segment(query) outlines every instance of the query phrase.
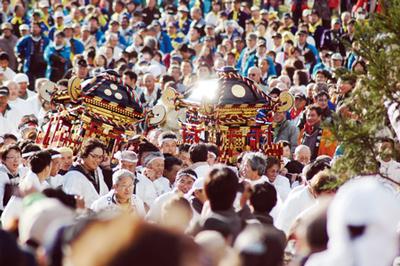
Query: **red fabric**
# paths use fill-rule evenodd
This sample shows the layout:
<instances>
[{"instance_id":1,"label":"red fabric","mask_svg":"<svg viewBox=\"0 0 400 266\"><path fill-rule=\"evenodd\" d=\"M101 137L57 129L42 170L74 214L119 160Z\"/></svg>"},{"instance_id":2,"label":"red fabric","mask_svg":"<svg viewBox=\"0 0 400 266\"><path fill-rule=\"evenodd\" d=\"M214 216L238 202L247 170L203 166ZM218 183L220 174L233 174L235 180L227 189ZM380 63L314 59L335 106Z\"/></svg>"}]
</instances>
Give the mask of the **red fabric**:
<instances>
[{"instance_id":1,"label":"red fabric","mask_svg":"<svg viewBox=\"0 0 400 266\"><path fill-rule=\"evenodd\" d=\"M303 110L295 110L295 108L292 108L290 111L290 119L294 119L298 116L300 115Z\"/></svg>"},{"instance_id":2,"label":"red fabric","mask_svg":"<svg viewBox=\"0 0 400 266\"><path fill-rule=\"evenodd\" d=\"M339 5L339 0L329 0L329 4L328 2L330 8L333 9L337 9Z\"/></svg>"},{"instance_id":3,"label":"red fabric","mask_svg":"<svg viewBox=\"0 0 400 266\"><path fill-rule=\"evenodd\" d=\"M368 4L368 1L370 0L358 0L356 4L355 4L353 8L353 12L356 12L358 8L362 7L363 8L365 9ZM377 13L381 13L381 5L379 1L378 1L377 5L376 10ZM368 10L367 10L368 12L370 11Z\"/></svg>"},{"instance_id":4,"label":"red fabric","mask_svg":"<svg viewBox=\"0 0 400 266\"><path fill-rule=\"evenodd\" d=\"M314 127L307 122L306 123L304 127L304 131L308 134L312 134L314 129Z\"/></svg>"}]
</instances>

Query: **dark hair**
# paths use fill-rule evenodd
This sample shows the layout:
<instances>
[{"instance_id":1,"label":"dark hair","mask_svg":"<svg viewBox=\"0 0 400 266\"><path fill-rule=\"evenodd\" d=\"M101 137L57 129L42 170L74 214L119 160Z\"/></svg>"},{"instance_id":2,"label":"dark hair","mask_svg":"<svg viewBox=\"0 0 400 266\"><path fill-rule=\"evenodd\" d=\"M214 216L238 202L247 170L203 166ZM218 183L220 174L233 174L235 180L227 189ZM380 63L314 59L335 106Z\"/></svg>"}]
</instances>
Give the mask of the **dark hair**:
<instances>
[{"instance_id":1,"label":"dark hair","mask_svg":"<svg viewBox=\"0 0 400 266\"><path fill-rule=\"evenodd\" d=\"M49 152L51 156L61 154L61 153L53 149L48 149L47 151Z\"/></svg>"},{"instance_id":2,"label":"dark hair","mask_svg":"<svg viewBox=\"0 0 400 266\"><path fill-rule=\"evenodd\" d=\"M282 143L283 148L284 147L288 147L291 148L291 145L289 141L285 140L281 140L279 141L278 142L278 143Z\"/></svg>"},{"instance_id":3,"label":"dark hair","mask_svg":"<svg viewBox=\"0 0 400 266\"><path fill-rule=\"evenodd\" d=\"M30 167L33 173L37 174L41 172L48 166L50 166L51 162L51 156L49 152L50 151L39 151L30 157L30 162L29 160Z\"/></svg>"},{"instance_id":4,"label":"dark hair","mask_svg":"<svg viewBox=\"0 0 400 266\"><path fill-rule=\"evenodd\" d=\"M185 144L182 144L178 147L179 153L184 152L189 152L191 145L187 143L183 143Z\"/></svg>"},{"instance_id":5,"label":"dark hair","mask_svg":"<svg viewBox=\"0 0 400 266\"><path fill-rule=\"evenodd\" d=\"M280 165L280 160L277 158L273 156L268 156L266 160L266 167L265 169L266 171L275 165Z\"/></svg>"},{"instance_id":6,"label":"dark hair","mask_svg":"<svg viewBox=\"0 0 400 266\"><path fill-rule=\"evenodd\" d=\"M323 112L321 108L322 107L317 106L319 105L314 104L312 106L311 104L308 108L308 111L315 111L319 117L320 116L321 116Z\"/></svg>"},{"instance_id":7,"label":"dark hair","mask_svg":"<svg viewBox=\"0 0 400 266\"><path fill-rule=\"evenodd\" d=\"M190 158L192 162L192 163L201 162L206 162L208 158L208 149L206 144L202 143L198 144L194 144L190 147L189 152Z\"/></svg>"},{"instance_id":8,"label":"dark hair","mask_svg":"<svg viewBox=\"0 0 400 266\"><path fill-rule=\"evenodd\" d=\"M4 141L6 139L13 139L14 141L18 141L18 138L13 134L7 133L6 132L3 136Z\"/></svg>"},{"instance_id":9,"label":"dark hair","mask_svg":"<svg viewBox=\"0 0 400 266\"><path fill-rule=\"evenodd\" d=\"M220 211L227 210L231 208L236 196L239 186L238 178L235 172L231 168L224 166L220 166L212 169L209 174L205 182L204 189L205 187L205 193L210 203L211 210L216 211Z\"/></svg>"},{"instance_id":10,"label":"dark hair","mask_svg":"<svg viewBox=\"0 0 400 266\"><path fill-rule=\"evenodd\" d=\"M62 189L58 189L48 188L42 191L42 192L46 197L50 198L54 198L58 200L66 206L75 209L76 207L76 200L74 195L69 195L65 193Z\"/></svg>"},{"instance_id":11,"label":"dark hair","mask_svg":"<svg viewBox=\"0 0 400 266\"><path fill-rule=\"evenodd\" d=\"M4 147L3 146L0 152L1 154L1 158L4 162L6 159L6 158L10 152L10 151L14 150L20 153L21 155L21 151L19 147L17 146L19 145L8 145Z\"/></svg>"},{"instance_id":12,"label":"dark hair","mask_svg":"<svg viewBox=\"0 0 400 266\"><path fill-rule=\"evenodd\" d=\"M124 75L128 76L131 80L133 80L137 81L137 75L134 71L130 70L125 70L123 74Z\"/></svg>"},{"instance_id":13,"label":"dark hair","mask_svg":"<svg viewBox=\"0 0 400 266\"><path fill-rule=\"evenodd\" d=\"M277 194L276 190L274 186L266 182L264 183L255 185L253 189L253 191L250 197L250 202L256 212L269 213L277 203Z\"/></svg>"},{"instance_id":14,"label":"dark hair","mask_svg":"<svg viewBox=\"0 0 400 266\"><path fill-rule=\"evenodd\" d=\"M183 163L182 160L174 156L170 155L166 155L164 158L164 170L169 171L171 171L174 165L180 165L180 167Z\"/></svg>"},{"instance_id":15,"label":"dark hair","mask_svg":"<svg viewBox=\"0 0 400 266\"><path fill-rule=\"evenodd\" d=\"M144 154L150 152L159 152L160 150L153 144L146 139L144 139L138 146L138 159L140 164L144 158Z\"/></svg>"},{"instance_id":16,"label":"dark hair","mask_svg":"<svg viewBox=\"0 0 400 266\"><path fill-rule=\"evenodd\" d=\"M8 53L4 52L1 52L0 55L0 60L5 60L9 61L9 57Z\"/></svg>"},{"instance_id":17,"label":"dark hair","mask_svg":"<svg viewBox=\"0 0 400 266\"><path fill-rule=\"evenodd\" d=\"M325 91L321 91L317 93L314 97L316 99L320 98L318 97L326 96L329 101L330 97L329 94Z\"/></svg>"},{"instance_id":18,"label":"dark hair","mask_svg":"<svg viewBox=\"0 0 400 266\"><path fill-rule=\"evenodd\" d=\"M40 145L39 147L37 144L31 143L29 143L24 146L23 147L21 151L22 151L22 154L27 153L39 151L41 151Z\"/></svg>"},{"instance_id":19,"label":"dark hair","mask_svg":"<svg viewBox=\"0 0 400 266\"><path fill-rule=\"evenodd\" d=\"M217 158L219 156L219 152L218 147L216 144L210 143L205 144L207 145L208 152L210 152L216 155Z\"/></svg>"},{"instance_id":20,"label":"dark hair","mask_svg":"<svg viewBox=\"0 0 400 266\"><path fill-rule=\"evenodd\" d=\"M316 217L310 222L306 228L306 239L309 246L312 251L321 251L326 250L329 237L327 233L327 213L323 212Z\"/></svg>"},{"instance_id":21,"label":"dark hair","mask_svg":"<svg viewBox=\"0 0 400 266\"><path fill-rule=\"evenodd\" d=\"M88 139L83 145L81 149L80 156L82 158L87 158L92 151L97 148L99 148L103 150L103 152L106 152L106 147L104 143L97 139L91 138L92 139Z\"/></svg>"},{"instance_id":22,"label":"dark hair","mask_svg":"<svg viewBox=\"0 0 400 266\"><path fill-rule=\"evenodd\" d=\"M185 168L180 170L179 170L177 174L177 176L182 175L191 175L197 178L198 178L197 173L193 170L189 168Z\"/></svg>"},{"instance_id":23,"label":"dark hair","mask_svg":"<svg viewBox=\"0 0 400 266\"><path fill-rule=\"evenodd\" d=\"M304 65L304 63L300 60L295 60L293 63L293 67L297 70L301 70L305 68Z\"/></svg>"},{"instance_id":24,"label":"dark hair","mask_svg":"<svg viewBox=\"0 0 400 266\"><path fill-rule=\"evenodd\" d=\"M317 158L314 162L310 163L309 167L305 173L305 176L307 180L311 180L315 175L322 171L326 169L330 169L331 168L330 163L330 161L324 158L325 159L321 159Z\"/></svg>"},{"instance_id":25,"label":"dark hair","mask_svg":"<svg viewBox=\"0 0 400 266\"><path fill-rule=\"evenodd\" d=\"M305 85L305 86L307 85L309 80L308 81L308 76L306 72L301 70L296 70L295 73L295 75L296 73L299 79L299 85Z\"/></svg>"}]
</instances>

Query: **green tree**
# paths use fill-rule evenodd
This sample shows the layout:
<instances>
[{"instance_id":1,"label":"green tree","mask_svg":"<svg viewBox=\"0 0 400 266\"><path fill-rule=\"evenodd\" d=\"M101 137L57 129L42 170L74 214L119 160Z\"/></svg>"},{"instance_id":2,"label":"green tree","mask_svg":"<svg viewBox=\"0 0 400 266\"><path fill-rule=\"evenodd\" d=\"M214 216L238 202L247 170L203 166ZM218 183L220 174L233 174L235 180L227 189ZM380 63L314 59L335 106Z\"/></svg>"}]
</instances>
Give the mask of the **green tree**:
<instances>
[{"instance_id":1,"label":"green tree","mask_svg":"<svg viewBox=\"0 0 400 266\"><path fill-rule=\"evenodd\" d=\"M376 14L367 21L357 22L355 38L356 45L353 44L353 50L357 57L361 57L367 62L368 74L358 76L357 84L351 95L345 104L351 112L351 117L343 115L336 115L334 124L330 128L343 148L344 154L336 162L333 170L344 179L357 175L374 174L379 173L379 165L378 156L385 156L377 144L386 138L380 132L386 127L391 129L387 117L387 113L384 102L389 100L399 102L399 96L395 93L400 91L400 68L400 0L381 1L384 7L382 14Z\"/></svg>"}]
</instances>

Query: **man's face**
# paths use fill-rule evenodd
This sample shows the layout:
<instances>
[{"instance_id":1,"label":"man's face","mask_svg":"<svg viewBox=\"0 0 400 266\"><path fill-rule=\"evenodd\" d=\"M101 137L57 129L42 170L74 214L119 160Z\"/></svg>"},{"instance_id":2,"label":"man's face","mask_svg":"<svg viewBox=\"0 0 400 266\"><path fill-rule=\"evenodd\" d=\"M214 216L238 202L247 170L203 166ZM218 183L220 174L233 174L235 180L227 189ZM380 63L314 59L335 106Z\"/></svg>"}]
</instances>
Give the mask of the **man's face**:
<instances>
[{"instance_id":1,"label":"man's face","mask_svg":"<svg viewBox=\"0 0 400 266\"><path fill-rule=\"evenodd\" d=\"M73 28L65 28L64 31L65 37L68 38L72 38L73 36Z\"/></svg>"},{"instance_id":2,"label":"man's face","mask_svg":"<svg viewBox=\"0 0 400 266\"><path fill-rule=\"evenodd\" d=\"M192 41L193 42L198 40L200 36L197 30L193 28L191 28L189 32L190 41Z\"/></svg>"},{"instance_id":3,"label":"man's face","mask_svg":"<svg viewBox=\"0 0 400 266\"><path fill-rule=\"evenodd\" d=\"M5 68L7 68L9 63L8 60L0 60L0 67Z\"/></svg>"},{"instance_id":4,"label":"man's face","mask_svg":"<svg viewBox=\"0 0 400 266\"><path fill-rule=\"evenodd\" d=\"M145 86L148 89L152 91L154 88L155 84L154 84L155 82L153 77L151 76L146 76L144 80Z\"/></svg>"},{"instance_id":5,"label":"man's face","mask_svg":"<svg viewBox=\"0 0 400 266\"><path fill-rule=\"evenodd\" d=\"M61 164L60 166L62 170L67 171L68 171L71 166L72 166L73 160L73 154L71 153L62 153Z\"/></svg>"},{"instance_id":6,"label":"man's face","mask_svg":"<svg viewBox=\"0 0 400 266\"><path fill-rule=\"evenodd\" d=\"M256 39L248 38L246 40L246 45L251 48L253 48L256 44Z\"/></svg>"},{"instance_id":7,"label":"man's face","mask_svg":"<svg viewBox=\"0 0 400 266\"><path fill-rule=\"evenodd\" d=\"M308 123L312 126L313 126L320 123L321 119L321 118L317 113L315 110L308 110L307 113L306 117L307 123Z\"/></svg>"},{"instance_id":8,"label":"man's face","mask_svg":"<svg viewBox=\"0 0 400 266\"><path fill-rule=\"evenodd\" d=\"M307 35L305 34L299 34L299 43L302 44L306 43Z\"/></svg>"},{"instance_id":9,"label":"man's face","mask_svg":"<svg viewBox=\"0 0 400 266\"><path fill-rule=\"evenodd\" d=\"M328 108L328 98L324 95L322 95L317 98L317 102L318 106L322 109L324 109Z\"/></svg>"},{"instance_id":10,"label":"man's face","mask_svg":"<svg viewBox=\"0 0 400 266\"><path fill-rule=\"evenodd\" d=\"M284 146L283 148L283 152L282 156L286 158L291 158L291 151L289 146Z\"/></svg>"},{"instance_id":11,"label":"man's face","mask_svg":"<svg viewBox=\"0 0 400 266\"><path fill-rule=\"evenodd\" d=\"M344 81L341 79L339 79L338 84L340 94L344 95L345 94L351 91L353 86L349 83L345 81Z\"/></svg>"},{"instance_id":12,"label":"man's face","mask_svg":"<svg viewBox=\"0 0 400 266\"><path fill-rule=\"evenodd\" d=\"M260 44L257 48L257 51L258 55L262 55L261 56L265 55L265 54L267 50L265 46L261 45Z\"/></svg>"},{"instance_id":13,"label":"man's face","mask_svg":"<svg viewBox=\"0 0 400 266\"><path fill-rule=\"evenodd\" d=\"M135 173L136 171L136 169L137 163L133 162L123 161L121 161L121 169L125 169L131 171L129 172Z\"/></svg>"},{"instance_id":14,"label":"man's face","mask_svg":"<svg viewBox=\"0 0 400 266\"><path fill-rule=\"evenodd\" d=\"M327 79L324 74L320 73L317 73L315 79L317 84L318 83L324 83L328 80Z\"/></svg>"},{"instance_id":15,"label":"man's face","mask_svg":"<svg viewBox=\"0 0 400 266\"><path fill-rule=\"evenodd\" d=\"M304 165L306 165L310 162L311 156L310 150L306 149L302 150L298 153L294 155L294 159L298 161Z\"/></svg>"},{"instance_id":16,"label":"man's face","mask_svg":"<svg viewBox=\"0 0 400 266\"><path fill-rule=\"evenodd\" d=\"M4 107L3 108L8 104L8 96L0 96L0 107Z\"/></svg>"},{"instance_id":17,"label":"man's face","mask_svg":"<svg viewBox=\"0 0 400 266\"><path fill-rule=\"evenodd\" d=\"M214 2L212 6L212 9L213 11L218 13L220 10L220 5L216 2Z\"/></svg>"},{"instance_id":18,"label":"man's face","mask_svg":"<svg viewBox=\"0 0 400 266\"><path fill-rule=\"evenodd\" d=\"M84 66L77 66L77 74L80 79L83 79L87 77L88 72L88 68Z\"/></svg>"},{"instance_id":19,"label":"man's face","mask_svg":"<svg viewBox=\"0 0 400 266\"><path fill-rule=\"evenodd\" d=\"M306 102L303 98L299 97L297 98L295 98L295 103L294 103L297 110L301 110L305 106Z\"/></svg>"},{"instance_id":20,"label":"man's face","mask_svg":"<svg viewBox=\"0 0 400 266\"><path fill-rule=\"evenodd\" d=\"M157 178L162 176L164 171L164 159L162 158L156 158L158 159L154 159L147 167L155 172L155 175Z\"/></svg>"},{"instance_id":21,"label":"man's face","mask_svg":"<svg viewBox=\"0 0 400 266\"><path fill-rule=\"evenodd\" d=\"M57 35L55 38L55 44L58 46L64 44L64 37L61 35Z\"/></svg>"},{"instance_id":22,"label":"man's face","mask_svg":"<svg viewBox=\"0 0 400 266\"><path fill-rule=\"evenodd\" d=\"M277 164L274 165L270 167L270 168L266 170L266 175L270 181L270 182L274 182L276 179L278 175L280 166Z\"/></svg>"},{"instance_id":23,"label":"man's face","mask_svg":"<svg viewBox=\"0 0 400 266\"><path fill-rule=\"evenodd\" d=\"M177 151L177 144L175 140L166 140L162 142L161 149L162 153L168 153L174 155L176 155Z\"/></svg>"},{"instance_id":24,"label":"man's face","mask_svg":"<svg viewBox=\"0 0 400 266\"><path fill-rule=\"evenodd\" d=\"M193 178L192 178L188 176L182 176L177 182L177 186L178 190L184 193L185 194L189 192L192 187L194 182Z\"/></svg>"},{"instance_id":25,"label":"man's face","mask_svg":"<svg viewBox=\"0 0 400 266\"><path fill-rule=\"evenodd\" d=\"M56 24L59 25L63 25L64 20L63 17L59 17L57 18L56 19Z\"/></svg>"},{"instance_id":26,"label":"man's face","mask_svg":"<svg viewBox=\"0 0 400 266\"><path fill-rule=\"evenodd\" d=\"M19 84L18 82L19 88L19 96L25 96L28 85L28 83L26 82L20 82Z\"/></svg>"},{"instance_id":27,"label":"man's face","mask_svg":"<svg viewBox=\"0 0 400 266\"><path fill-rule=\"evenodd\" d=\"M167 171L169 170L164 169L164 177L165 177L169 180L171 184L175 183L176 177L178 172L181 170L182 166L180 165L173 165L171 169L171 170Z\"/></svg>"},{"instance_id":28,"label":"man's face","mask_svg":"<svg viewBox=\"0 0 400 266\"><path fill-rule=\"evenodd\" d=\"M342 60L332 59L332 67L335 68L340 68L342 65Z\"/></svg>"},{"instance_id":29,"label":"man's face","mask_svg":"<svg viewBox=\"0 0 400 266\"><path fill-rule=\"evenodd\" d=\"M11 30L7 29L6 29L4 30L3 31L3 32L5 36L6 37L10 37L12 34Z\"/></svg>"},{"instance_id":30,"label":"man's face","mask_svg":"<svg viewBox=\"0 0 400 266\"><path fill-rule=\"evenodd\" d=\"M135 88L135 81L131 79L128 75L123 75L123 83L133 88Z\"/></svg>"},{"instance_id":31,"label":"man's face","mask_svg":"<svg viewBox=\"0 0 400 266\"><path fill-rule=\"evenodd\" d=\"M39 36L41 33L41 29L37 24L33 24L32 27L32 34L35 36Z\"/></svg>"},{"instance_id":32,"label":"man's face","mask_svg":"<svg viewBox=\"0 0 400 266\"><path fill-rule=\"evenodd\" d=\"M185 168L190 166L192 163L190 159L190 156L188 152L180 152L178 157L182 160L183 164L182 166Z\"/></svg>"},{"instance_id":33,"label":"man's face","mask_svg":"<svg viewBox=\"0 0 400 266\"><path fill-rule=\"evenodd\" d=\"M170 35L175 35L176 34L176 30L175 26L171 25L170 24L167 28L167 33Z\"/></svg>"},{"instance_id":34,"label":"man's face","mask_svg":"<svg viewBox=\"0 0 400 266\"><path fill-rule=\"evenodd\" d=\"M53 159L52 162L52 166L50 172L50 176L55 176L57 175L59 171L61 166L61 163L62 159L60 158L56 158L58 159Z\"/></svg>"},{"instance_id":35,"label":"man's face","mask_svg":"<svg viewBox=\"0 0 400 266\"><path fill-rule=\"evenodd\" d=\"M134 188L134 184L132 178L128 177L122 177L117 184L113 186L116 195L119 200L125 201L129 200L132 196Z\"/></svg>"},{"instance_id":36,"label":"man's face","mask_svg":"<svg viewBox=\"0 0 400 266\"><path fill-rule=\"evenodd\" d=\"M274 38L273 39L273 40L275 47L280 47L282 43L282 38L276 37Z\"/></svg>"},{"instance_id":37,"label":"man's face","mask_svg":"<svg viewBox=\"0 0 400 266\"><path fill-rule=\"evenodd\" d=\"M254 69L250 70L248 74L249 78L256 82L260 82L261 77L259 71L255 70L257 69Z\"/></svg>"},{"instance_id":38,"label":"man's face","mask_svg":"<svg viewBox=\"0 0 400 266\"><path fill-rule=\"evenodd\" d=\"M310 19L311 24L313 24L317 23L319 19L318 15L314 13L313 15L312 13L309 17L309 21Z\"/></svg>"},{"instance_id":39,"label":"man's face","mask_svg":"<svg viewBox=\"0 0 400 266\"><path fill-rule=\"evenodd\" d=\"M283 112L274 112L273 119L275 123L281 123L285 118L285 113Z\"/></svg>"}]
</instances>

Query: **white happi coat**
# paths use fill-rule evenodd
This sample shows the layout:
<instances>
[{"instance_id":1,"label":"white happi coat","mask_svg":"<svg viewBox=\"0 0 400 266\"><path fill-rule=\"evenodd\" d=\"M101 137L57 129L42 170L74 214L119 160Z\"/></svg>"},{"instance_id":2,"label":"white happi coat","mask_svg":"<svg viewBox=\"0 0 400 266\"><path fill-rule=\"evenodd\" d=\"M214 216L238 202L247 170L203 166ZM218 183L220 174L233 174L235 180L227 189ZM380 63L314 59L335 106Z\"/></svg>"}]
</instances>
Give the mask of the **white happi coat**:
<instances>
[{"instance_id":1,"label":"white happi coat","mask_svg":"<svg viewBox=\"0 0 400 266\"><path fill-rule=\"evenodd\" d=\"M112 190L106 194L98 199L94 201L90 208L91 209L96 212L105 211L105 210L110 211L117 211L121 210L119 206L116 204L114 196L116 191ZM146 215L143 201L136 195L132 194L131 201L131 203L134 209L138 216L143 217Z\"/></svg>"},{"instance_id":2,"label":"white happi coat","mask_svg":"<svg viewBox=\"0 0 400 266\"><path fill-rule=\"evenodd\" d=\"M90 207L93 203L95 201L108 192L108 188L105 182L104 183L104 178L101 169L97 167L96 171L97 171L99 186L99 194L93 185L87 178L84 174L76 170L71 170L67 172L64 176L64 180L63 187L64 192L71 195L78 195L84 197L85 207Z\"/></svg>"}]
</instances>

